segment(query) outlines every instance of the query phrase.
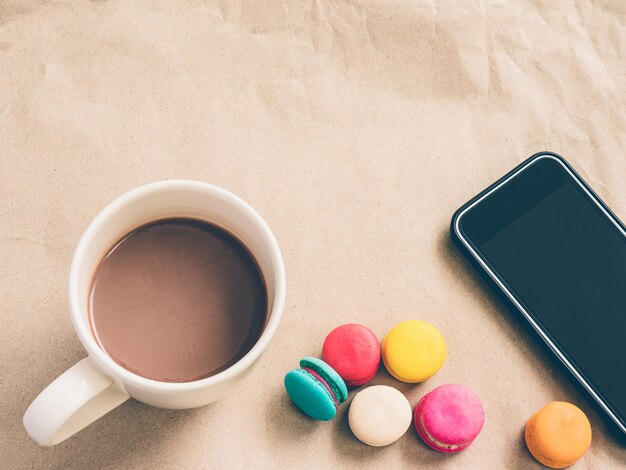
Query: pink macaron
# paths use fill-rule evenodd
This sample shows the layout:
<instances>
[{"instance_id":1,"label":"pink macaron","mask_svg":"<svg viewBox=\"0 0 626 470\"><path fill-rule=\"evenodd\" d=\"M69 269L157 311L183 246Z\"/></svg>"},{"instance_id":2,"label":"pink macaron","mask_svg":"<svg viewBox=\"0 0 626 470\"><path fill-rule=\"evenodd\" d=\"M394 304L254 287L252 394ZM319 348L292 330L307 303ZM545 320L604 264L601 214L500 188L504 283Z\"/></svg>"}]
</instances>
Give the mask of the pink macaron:
<instances>
[{"instance_id":1,"label":"pink macaron","mask_svg":"<svg viewBox=\"0 0 626 470\"><path fill-rule=\"evenodd\" d=\"M322 359L338 373L348 386L356 387L364 384L373 378L379 367L381 357L380 344L375 334L368 328L359 324L345 324L336 328L329 333L324 342L322 352Z\"/></svg>"},{"instance_id":2,"label":"pink macaron","mask_svg":"<svg viewBox=\"0 0 626 470\"><path fill-rule=\"evenodd\" d=\"M434 450L446 453L460 452L468 447L478 435L482 429L485 417L483 407L479 397L472 391L462 385L452 384L446 384L435 389L423 397L417 405L414 415L414 425L418 434L425 443Z\"/></svg>"}]
</instances>

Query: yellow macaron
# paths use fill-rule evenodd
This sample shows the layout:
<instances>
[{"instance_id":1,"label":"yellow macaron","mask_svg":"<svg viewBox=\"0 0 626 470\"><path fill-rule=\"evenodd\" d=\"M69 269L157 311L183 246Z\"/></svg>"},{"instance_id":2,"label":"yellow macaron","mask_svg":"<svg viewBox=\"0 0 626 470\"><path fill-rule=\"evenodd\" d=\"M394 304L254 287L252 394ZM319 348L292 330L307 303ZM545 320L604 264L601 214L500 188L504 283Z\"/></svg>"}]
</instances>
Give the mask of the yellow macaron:
<instances>
[{"instance_id":1,"label":"yellow macaron","mask_svg":"<svg viewBox=\"0 0 626 470\"><path fill-rule=\"evenodd\" d=\"M432 324L418 320L409 320L396 325L385 337L382 344L382 357L384 365L392 376L401 381L409 383L415 383L424 381L436 373L442 366L446 357L446 345L442 335Z\"/></svg>"},{"instance_id":2,"label":"yellow macaron","mask_svg":"<svg viewBox=\"0 0 626 470\"><path fill-rule=\"evenodd\" d=\"M592 435L591 426L584 412L574 405L566 402L551 402L535 413L528 421L525 431L525 438L529 451L542 464L552 468L564 468L572 465L585 454L591 443Z\"/></svg>"}]
</instances>

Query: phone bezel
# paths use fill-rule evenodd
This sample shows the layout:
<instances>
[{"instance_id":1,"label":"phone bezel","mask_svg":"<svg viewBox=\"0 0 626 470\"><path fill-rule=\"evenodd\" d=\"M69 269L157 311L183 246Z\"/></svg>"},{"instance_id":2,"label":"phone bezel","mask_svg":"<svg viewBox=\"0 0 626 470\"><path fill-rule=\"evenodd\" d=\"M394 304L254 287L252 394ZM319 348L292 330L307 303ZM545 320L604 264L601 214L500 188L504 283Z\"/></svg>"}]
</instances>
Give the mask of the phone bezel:
<instances>
[{"instance_id":1,"label":"phone bezel","mask_svg":"<svg viewBox=\"0 0 626 470\"><path fill-rule=\"evenodd\" d=\"M564 168L568 175L598 207L607 219L614 224L626 239L626 227L604 203L567 162L564 158L554 152L540 152L535 154L465 204L455 212L451 222L451 231L453 236L463 249L478 265L529 323L534 330L549 348L572 374L622 432L626 435L626 418L618 415L599 390L585 377L585 373L574 362L568 358L567 352L562 350L527 309L523 306L523 300L519 299L497 272L479 252L461 229L461 222L464 215L486 198L505 185L518 175L540 160L548 158L556 161Z\"/></svg>"}]
</instances>

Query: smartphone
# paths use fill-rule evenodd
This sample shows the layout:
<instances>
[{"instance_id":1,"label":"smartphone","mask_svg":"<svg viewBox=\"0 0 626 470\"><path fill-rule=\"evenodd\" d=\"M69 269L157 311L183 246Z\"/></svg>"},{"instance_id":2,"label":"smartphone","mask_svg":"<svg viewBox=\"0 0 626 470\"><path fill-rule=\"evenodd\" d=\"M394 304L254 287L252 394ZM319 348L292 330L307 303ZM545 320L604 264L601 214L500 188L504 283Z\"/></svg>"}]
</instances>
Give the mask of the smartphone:
<instances>
[{"instance_id":1,"label":"smartphone","mask_svg":"<svg viewBox=\"0 0 626 470\"><path fill-rule=\"evenodd\" d=\"M465 204L454 214L451 224L452 237L466 255L499 292L508 300L621 431L626 435L626 227L561 156L550 152L542 152L534 155Z\"/></svg>"}]
</instances>

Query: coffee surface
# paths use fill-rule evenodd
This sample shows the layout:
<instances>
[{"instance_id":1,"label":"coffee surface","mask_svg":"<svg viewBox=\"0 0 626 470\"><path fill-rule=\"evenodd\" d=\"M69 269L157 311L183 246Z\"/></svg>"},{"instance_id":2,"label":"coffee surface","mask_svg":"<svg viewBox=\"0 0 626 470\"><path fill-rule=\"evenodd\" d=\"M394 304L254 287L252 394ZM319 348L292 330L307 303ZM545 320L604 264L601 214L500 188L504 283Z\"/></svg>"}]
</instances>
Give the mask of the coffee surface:
<instances>
[{"instance_id":1,"label":"coffee surface","mask_svg":"<svg viewBox=\"0 0 626 470\"><path fill-rule=\"evenodd\" d=\"M254 346L265 326L267 314L267 295L264 280L255 260L239 240L220 228L198 220L181 218L158 221L141 227L125 237L102 259L92 282L90 309L92 329L101 346L114 361L135 374L154 380L169 382L187 382L211 376L227 368L239 360Z\"/></svg>"}]
</instances>

